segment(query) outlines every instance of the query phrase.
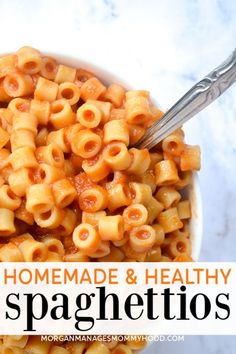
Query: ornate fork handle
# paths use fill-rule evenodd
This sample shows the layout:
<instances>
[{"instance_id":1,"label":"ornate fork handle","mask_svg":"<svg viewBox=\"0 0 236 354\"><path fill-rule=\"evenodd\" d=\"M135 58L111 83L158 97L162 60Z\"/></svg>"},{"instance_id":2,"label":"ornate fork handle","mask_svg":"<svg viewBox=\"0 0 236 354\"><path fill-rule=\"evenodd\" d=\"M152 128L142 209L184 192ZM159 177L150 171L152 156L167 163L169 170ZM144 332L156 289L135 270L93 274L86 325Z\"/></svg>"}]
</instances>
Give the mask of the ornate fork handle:
<instances>
[{"instance_id":1,"label":"ornate fork handle","mask_svg":"<svg viewBox=\"0 0 236 354\"><path fill-rule=\"evenodd\" d=\"M236 48L228 59L224 61L224 62L191 88L183 97L168 110L160 120L152 125L136 145L140 148L146 148L150 149L172 132L183 125L188 120L210 104L232 85L236 80Z\"/></svg>"}]
</instances>

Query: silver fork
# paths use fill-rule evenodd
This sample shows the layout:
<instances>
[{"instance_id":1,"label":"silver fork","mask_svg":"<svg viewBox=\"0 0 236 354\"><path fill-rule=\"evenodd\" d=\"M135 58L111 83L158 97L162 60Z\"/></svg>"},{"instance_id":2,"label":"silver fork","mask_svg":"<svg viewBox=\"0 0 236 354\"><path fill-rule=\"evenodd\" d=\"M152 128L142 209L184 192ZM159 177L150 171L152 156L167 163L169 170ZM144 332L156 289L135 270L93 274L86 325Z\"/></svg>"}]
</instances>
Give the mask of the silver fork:
<instances>
[{"instance_id":1,"label":"silver fork","mask_svg":"<svg viewBox=\"0 0 236 354\"><path fill-rule=\"evenodd\" d=\"M164 114L162 118L151 126L135 146L139 148L146 148L150 149L162 140L168 135L180 127L187 121L209 105L232 85L236 80L236 48L231 55L220 65L197 83Z\"/></svg>"}]
</instances>

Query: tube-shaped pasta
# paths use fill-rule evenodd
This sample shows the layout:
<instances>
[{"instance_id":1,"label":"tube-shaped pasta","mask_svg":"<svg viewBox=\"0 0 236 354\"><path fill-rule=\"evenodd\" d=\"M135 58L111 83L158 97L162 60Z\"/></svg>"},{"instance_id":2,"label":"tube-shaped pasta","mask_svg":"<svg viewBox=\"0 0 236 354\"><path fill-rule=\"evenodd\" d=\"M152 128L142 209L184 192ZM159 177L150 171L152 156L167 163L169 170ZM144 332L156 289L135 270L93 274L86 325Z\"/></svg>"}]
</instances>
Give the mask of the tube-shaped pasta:
<instances>
[{"instance_id":1,"label":"tube-shaped pasta","mask_svg":"<svg viewBox=\"0 0 236 354\"><path fill-rule=\"evenodd\" d=\"M180 156L184 148L183 136L180 133L179 135L178 131L171 134L164 139L163 139L162 143L162 147L163 151L175 156Z\"/></svg>"},{"instance_id":2,"label":"tube-shaped pasta","mask_svg":"<svg viewBox=\"0 0 236 354\"><path fill-rule=\"evenodd\" d=\"M121 106L123 102L125 96L125 92L124 88L121 85L114 83L110 85L109 85L107 89L103 95L103 99L110 102L117 108Z\"/></svg>"},{"instance_id":3,"label":"tube-shaped pasta","mask_svg":"<svg viewBox=\"0 0 236 354\"><path fill-rule=\"evenodd\" d=\"M82 84L81 89L81 98L85 101L87 101L87 99L92 99L97 100L106 90L106 88L97 78L93 77L91 78L90 78Z\"/></svg>"},{"instance_id":4,"label":"tube-shaped pasta","mask_svg":"<svg viewBox=\"0 0 236 354\"><path fill-rule=\"evenodd\" d=\"M160 187L155 195L155 198L161 203L163 204L165 209L167 209L173 206L176 206L180 200L181 198L180 192L179 194L174 187L161 187L161 189Z\"/></svg>"},{"instance_id":5,"label":"tube-shaped pasta","mask_svg":"<svg viewBox=\"0 0 236 354\"><path fill-rule=\"evenodd\" d=\"M63 219L65 214L63 210L56 207L51 207L53 208L45 212L35 212L34 215L34 219L37 225L41 227L42 228L54 229L58 227L61 223Z\"/></svg>"},{"instance_id":6,"label":"tube-shaped pasta","mask_svg":"<svg viewBox=\"0 0 236 354\"><path fill-rule=\"evenodd\" d=\"M83 128L80 123L76 123L72 125L69 125L71 126L65 128L65 135L66 141L70 144L74 137L79 131L83 129Z\"/></svg>"},{"instance_id":7,"label":"tube-shaped pasta","mask_svg":"<svg viewBox=\"0 0 236 354\"><path fill-rule=\"evenodd\" d=\"M190 255L191 253L191 247L190 240L187 238L183 236L178 236L173 238L169 244L166 248L166 250L169 256L172 257L176 257L181 255L184 254Z\"/></svg>"},{"instance_id":8,"label":"tube-shaped pasta","mask_svg":"<svg viewBox=\"0 0 236 354\"><path fill-rule=\"evenodd\" d=\"M54 252L48 251L47 257L45 261L46 262L61 262L63 261L63 257L60 256L60 254Z\"/></svg>"},{"instance_id":9,"label":"tube-shaped pasta","mask_svg":"<svg viewBox=\"0 0 236 354\"><path fill-rule=\"evenodd\" d=\"M70 253L66 253L64 257L63 258L64 261L67 262L89 262L90 260L89 256L84 253L81 251L76 251L78 252Z\"/></svg>"},{"instance_id":10,"label":"tube-shaped pasta","mask_svg":"<svg viewBox=\"0 0 236 354\"><path fill-rule=\"evenodd\" d=\"M101 111L102 115L102 123L105 123L110 119L111 109L112 106L110 102L105 102L97 100L88 99L86 102L86 103L91 104L94 106L95 106Z\"/></svg>"},{"instance_id":11,"label":"tube-shaped pasta","mask_svg":"<svg viewBox=\"0 0 236 354\"><path fill-rule=\"evenodd\" d=\"M6 75L15 71L16 69L16 59L17 59L16 55L8 55L0 58L0 78L2 78L6 76Z\"/></svg>"},{"instance_id":12,"label":"tube-shaped pasta","mask_svg":"<svg viewBox=\"0 0 236 354\"><path fill-rule=\"evenodd\" d=\"M65 65L60 64L56 73L55 79L54 79L56 83L70 82L74 82L76 75L76 69Z\"/></svg>"},{"instance_id":13,"label":"tube-shaped pasta","mask_svg":"<svg viewBox=\"0 0 236 354\"><path fill-rule=\"evenodd\" d=\"M107 207L108 199L108 195L106 190L100 186L95 186L95 187L84 190L79 196L79 205L81 210L88 212L94 212L105 209Z\"/></svg>"},{"instance_id":14,"label":"tube-shaped pasta","mask_svg":"<svg viewBox=\"0 0 236 354\"><path fill-rule=\"evenodd\" d=\"M82 212L82 223L88 223L94 226L97 226L98 224L99 219L104 216L106 216L106 212L104 211L97 211L99 212L90 213L86 212Z\"/></svg>"},{"instance_id":15,"label":"tube-shaped pasta","mask_svg":"<svg viewBox=\"0 0 236 354\"><path fill-rule=\"evenodd\" d=\"M116 108L118 109L112 108L114 109L111 109L109 120L114 120L125 119L125 109L123 108Z\"/></svg>"},{"instance_id":16,"label":"tube-shaped pasta","mask_svg":"<svg viewBox=\"0 0 236 354\"><path fill-rule=\"evenodd\" d=\"M92 181L97 182L103 179L109 174L111 170L107 163L105 161L101 153L100 155L97 155L93 158L85 160L83 160L82 165L82 167L86 174L90 177Z\"/></svg>"},{"instance_id":17,"label":"tube-shaped pasta","mask_svg":"<svg viewBox=\"0 0 236 354\"><path fill-rule=\"evenodd\" d=\"M42 57L42 64L40 72L40 76L41 75L45 78L49 80L54 80L55 78L58 66L56 60L50 57L44 56L46 57Z\"/></svg>"},{"instance_id":18,"label":"tube-shaped pasta","mask_svg":"<svg viewBox=\"0 0 236 354\"><path fill-rule=\"evenodd\" d=\"M30 352L28 353L39 354L48 354L52 343L49 341L42 341L40 337L41 336L30 336L30 337L25 348L24 347L25 353Z\"/></svg>"},{"instance_id":19,"label":"tube-shaped pasta","mask_svg":"<svg viewBox=\"0 0 236 354\"><path fill-rule=\"evenodd\" d=\"M3 87L5 91L10 97L14 97L25 96L32 94L33 90L33 82L31 76L26 74L15 73L11 73L4 78L3 83Z\"/></svg>"},{"instance_id":20,"label":"tube-shaped pasta","mask_svg":"<svg viewBox=\"0 0 236 354\"><path fill-rule=\"evenodd\" d=\"M111 245L110 248L110 253L105 256L101 257L97 259L100 262L122 262L124 260L125 256L124 252L118 247L116 247L113 245Z\"/></svg>"},{"instance_id":21,"label":"tube-shaped pasta","mask_svg":"<svg viewBox=\"0 0 236 354\"><path fill-rule=\"evenodd\" d=\"M155 244L156 238L156 234L154 229L149 225L141 225L143 226L136 227L131 230L129 242L131 247L137 252L144 252L148 250Z\"/></svg>"},{"instance_id":22,"label":"tube-shaped pasta","mask_svg":"<svg viewBox=\"0 0 236 354\"><path fill-rule=\"evenodd\" d=\"M34 98L38 100L45 100L51 102L55 101L57 96L58 90L58 84L39 76L34 93Z\"/></svg>"},{"instance_id":23,"label":"tube-shaped pasta","mask_svg":"<svg viewBox=\"0 0 236 354\"><path fill-rule=\"evenodd\" d=\"M50 350L50 354L69 354L72 353L68 350L62 347L57 345L53 345Z\"/></svg>"},{"instance_id":24,"label":"tube-shaped pasta","mask_svg":"<svg viewBox=\"0 0 236 354\"><path fill-rule=\"evenodd\" d=\"M200 164L200 150L199 146L196 145L196 146L185 145L184 149L181 154L180 157L180 169L183 171L187 171L200 170L201 165Z\"/></svg>"},{"instance_id":25,"label":"tube-shaped pasta","mask_svg":"<svg viewBox=\"0 0 236 354\"><path fill-rule=\"evenodd\" d=\"M97 232L93 226L89 224L83 223L82 223L76 227L73 232L73 241L76 247L77 247L84 253L88 255L92 254L92 253L96 252L100 242L100 238Z\"/></svg>"},{"instance_id":26,"label":"tube-shaped pasta","mask_svg":"<svg viewBox=\"0 0 236 354\"><path fill-rule=\"evenodd\" d=\"M10 153L8 149L4 148L3 148L1 149L0 150L0 169L2 170L6 167L10 165L10 161L9 163L8 159L10 155Z\"/></svg>"},{"instance_id":27,"label":"tube-shaped pasta","mask_svg":"<svg viewBox=\"0 0 236 354\"><path fill-rule=\"evenodd\" d=\"M49 120L56 129L64 128L65 127L75 122L75 114L72 109L69 103L66 99L59 99L51 103L51 113L49 117Z\"/></svg>"},{"instance_id":28,"label":"tube-shaped pasta","mask_svg":"<svg viewBox=\"0 0 236 354\"><path fill-rule=\"evenodd\" d=\"M161 253L161 249L158 245L157 248L154 244L155 248L154 247L150 249L147 253L145 260L145 262L158 262L160 259L162 254Z\"/></svg>"},{"instance_id":29,"label":"tube-shaped pasta","mask_svg":"<svg viewBox=\"0 0 236 354\"><path fill-rule=\"evenodd\" d=\"M138 182L148 185L151 189L153 194L155 191L157 186L156 185L156 180L155 175L153 170L149 169L142 174L137 176L136 178Z\"/></svg>"},{"instance_id":30,"label":"tube-shaped pasta","mask_svg":"<svg viewBox=\"0 0 236 354\"><path fill-rule=\"evenodd\" d=\"M143 97L148 99L150 98L150 94L149 91L145 90L130 90L125 93L126 100L128 100L135 97Z\"/></svg>"},{"instance_id":31,"label":"tube-shaped pasta","mask_svg":"<svg viewBox=\"0 0 236 354\"><path fill-rule=\"evenodd\" d=\"M173 259L173 262L193 262L192 256L191 258L189 255L185 254L181 253L183 254L181 254L177 256Z\"/></svg>"},{"instance_id":32,"label":"tube-shaped pasta","mask_svg":"<svg viewBox=\"0 0 236 354\"><path fill-rule=\"evenodd\" d=\"M144 225L147 221L148 216L148 212L144 205L140 204L133 204L124 209L123 216L124 222L130 226L134 227Z\"/></svg>"},{"instance_id":33,"label":"tube-shaped pasta","mask_svg":"<svg viewBox=\"0 0 236 354\"><path fill-rule=\"evenodd\" d=\"M26 209L30 212L34 214L37 213L45 213L52 209L54 205L53 195L52 194L50 186L45 184L34 184L30 186L29 185L26 196Z\"/></svg>"},{"instance_id":34,"label":"tube-shaped pasta","mask_svg":"<svg viewBox=\"0 0 236 354\"><path fill-rule=\"evenodd\" d=\"M27 211L25 207L25 202L23 199L20 206L15 212L15 217L20 220L29 225L33 225L34 223L34 219L33 214Z\"/></svg>"},{"instance_id":35,"label":"tube-shaped pasta","mask_svg":"<svg viewBox=\"0 0 236 354\"><path fill-rule=\"evenodd\" d=\"M163 243L165 238L165 234L163 229L161 225L157 224L152 224L152 226L156 233L156 237L155 246L159 246Z\"/></svg>"},{"instance_id":36,"label":"tube-shaped pasta","mask_svg":"<svg viewBox=\"0 0 236 354\"><path fill-rule=\"evenodd\" d=\"M22 254L18 248L14 243L10 242L2 246L0 249L0 261L3 262L23 262L24 260Z\"/></svg>"},{"instance_id":37,"label":"tube-shaped pasta","mask_svg":"<svg viewBox=\"0 0 236 354\"><path fill-rule=\"evenodd\" d=\"M190 204L189 200L184 200L180 201L177 205L177 209L179 217L182 221L182 219L187 219L191 218L191 211Z\"/></svg>"},{"instance_id":38,"label":"tube-shaped pasta","mask_svg":"<svg viewBox=\"0 0 236 354\"><path fill-rule=\"evenodd\" d=\"M14 219L14 212L11 210L4 208L0 208L0 237L7 237L14 233L16 229L15 230Z\"/></svg>"},{"instance_id":39,"label":"tube-shaped pasta","mask_svg":"<svg viewBox=\"0 0 236 354\"><path fill-rule=\"evenodd\" d=\"M57 345L53 345L51 349L50 350L50 354L69 354L72 353L68 350L62 347Z\"/></svg>"},{"instance_id":40,"label":"tube-shaped pasta","mask_svg":"<svg viewBox=\"0 0 236 354\"><path fill-rule=\"evenodd\" d=\"M102 119L102 113L95 105L86 102L78 108L77 113L77 119L78 121L83 127L88 128L93 128L97 127L100 123Z\"/></svg>"},{"instance_id":41,"label":"tube-shaped pasta","mask_svg":"<svg viewBox=\"0 0 236 354\"><path fill-rule=\"evenodd\" d=\"M78 68L80 69L77 69L76 75L76 79L77 83L79 81L81 84L86 81L90 78L94 77L95 75L91 72L82 68Z\"/></svg>"},{"instance_id":42,"label":"tube-shaped pasta","mask_svg":"<svg viewBox=\"0 0 236 354\"><path fill-rule=\"evenodd\" d=\"M67 159L65 159L64 164L64 168L65 176L68 177L74 177L74 176L76 173L76 171L73 165L71 160Z\"/></svg>"},{"instance_id":43,"label":"tube-shaped pasta","mask_svg":"<svg viewBox=\"0 0 236 354\"><path fill-rule=\"evenodd\" d=\"M106 184L106 188L108 193L108 209L111 211L113 211L123 206L128 206L130 203L130 199L128 194L127 193L126 185L124 185L120 183L115 183L115 184L112 182Z\"/></svg>"},{"instance_id":44,"label":"tube-shaped pasta","mask_svg":"<svg viewBox=\"0 0 236 354\"><path fill-rule=\"evenodd\" d=\"M5 208L13 211L17 209L20 205L21 203L21 199L17 196L14 193L9 186L5 184L0 187L0 208Z\"/></svg>"},{"instance_id":45,"label":"tube-shaped pasta","mask_svg":"<svg viewBox=\"0 0 236 354\"><path fill-rule=\"evenodd\" d=\"M78 86L71 82L64 82L59 85L58 95L57 98L60 99L62 98L67 100L71 106L75 104L79 101L80 97L80 90Z\"/></svg>"},{"instance_id":46,"label":"tube-shaped pasta","mask_svg":"<svg viewBox=\"0 0 236 354\"><path fill-rule=\"evenodd\" d=\"M42 60L39 51L33 48L29 47L21 47L17 52L17 67L23 72L30 75L38 73L41 69L42 64Z\"/></svg>"},{"instance_id":47,"label":"tube-shaped pasta","mask_svg":"<svg viewBox=\"0 0 236 354\"><path fill-rule=\"evenodd\" d=\"M124 252L126 257L132 261L143 262L145 261L147 253L147 251L139 252L136 251L131 247L130 242L121 247L123 252Z\"/></svg>"},{"instance_id":48,"label":"tube-shaped pasta","mask_svg":"<svg viewBox=\"0 0 236 354\"><path fill-rule=\"evenodd\" d=\"M61 168L64 164L64 155L60 148L55 143L51 143L50 145L38 147L35 152L35 155L39 163L45 163L55 167Z\"/></svg>"},{"instance_id":49,"label":"tube-shaped pasta","mask_svg":"<svg viewBox=\"0 0 236 354\"><path fill-rule=\"evenodd\" d=\"M141 175L149 168L150 162L150 157L149 153L147 149L139 150L135 148L131 148L129 151L130 156L131 158L131 162L129 167L126 171L130 174L136 174Z\"/></svg>"},{"instance_id":50,"label":"tube-shaped pasta","mask_svg":"<svg viewBox=\"0 0 236 354\"><path fill-rule=\"evenodd\" d=\"M163 160L163 153L159 152L153 152L149 154L151 155L150 156L151 162L149 168L152 169L154 169L156 164L161 161Z\"/></svg>"},{"instance_id":51,"label":"tube-shaped pasta","mask_svg":"<svg viewBox=\"0 0 236 354\"><path fill-rule=\"evenodd\" d=\"M180 236L189 237L190 235L189 224L187 220L181 219L182 223L183 223L183 227L182 228L177 230L172 233L175 236Z\"/></svg>"},{"instance_id":52,"label":"tube-shaped pasta","mask_svg":"<svg viewBox=\"0 0 236 354\"><path fill-rule=\"evenodd\" d=\"M105 257L109 255L111 251L110 246L110 242L108 241L100 241L99 245L97 249L94 253L90 254L90 257L93 258L101 258Z\"/></svg>"},{"instance_id":53,"label":"tube-shaped pasta","mask_svg":"<svg viewBox=\"0 0 236 354\"><path fill-rule=\"evenodd\" d=\"M188 185L190 184L192 176L192 171L179 171L179 180L176 184L175 182L175 188L178 190L180 190L184 188Z\"/></svg>"},{"instance_id":54,"label":"tube-shaped pasta","mask_svg":"<svg viewBox=\"0 0 236 354\"><path fill-rule=\"evenodd\" d=\"M10 138L10 137L7 131L5 130L0 126L0 149L4 147L8 142Z\"/></svg>"},{"instance_id":55,"label":"tube-shaped pasta","mask_svg":"<svg viewBox=\"0 0 236 354\"><path fill-rule=\"evenodd\" d=\"M5 129L7 129L12 123L12 119L13 115L12 111L8 108L0 108L0 116L1 126ZM3 123L4 121L4 125Z\"/></svg>"},{"instance_id":56,"label":"tube-shaped pasta","mask_svg":"<svg viewBox=\"0 0 236 354\"><path fill-rule=\"evenodd\" d=\"M124 120L112 120L107 122L104 126L104 143L106 144L115 141L123 142L127 147L129 144L129 130L127 122Z\"/></svg>"},{"instance_id":57,"label":"tube-shaped pasta","mask_svg":"<svg viewBox=\"0 0 236 354\"><path fill-rule=\"evenodd\" d=\"M4 179L5 183L8 183L9 177L13 171L12 167L10 166L12 165L8 165L2 169L1 172L2 178Z\"/></svg>"},{"instance_id":58,"label":"tube-shaped pasta","mask_svg":"<svg viewBox=\"0 0 236 354\"><path fill-rule=\"evenodd\" d=\"M143 183L131 182L130 181L129 186L132 202L133 203L138 203L142 204L146 206L149 202L152 197L152 191L149 185Z\"/></svg>"},{"instance_id":59,"label":"tube-shaped pasta","mask_svg":"<svg viewBox=\"0 0 236 354\"><path fill-rule=\"evenodd\" d=\"M177 168L175 162L172 160L165 160L158 162L155 166L156 183L158 186L162 186L169 185L177 183L179 179L178 174Z\"/></svg>"},{"instance_id":60,"label":"tube-shaped pasta","mask_svg":"<svg viewBox=\"0 0 236 354\"><path fill-rule=\"evenodd\" d=\"M108 348L101 342L95 342L91 344L90 344L88 349L85 352L85 354L95 354L93 353L100 354L109 354L110 352Z\"/></svg>"},{"instance_id":61,"label":"tube-shaped pasta","mask_svg":"<svg viewBox=\"0 0 236 354\"><path fill-rule=\"evenodd\" d=\"M140 350L144 348L147 344L146 340L136 340L128 339L126 343L129 348L131 348L133 350Z\"/></svg>"},{"instance_id":62,"label":"tube-shaped pasta","mask_svg":"<svg viewBox=\"0 0 236 354\"><path fill-rule=\"evenodd\" d=\"M24 349L19 348L15 347L13 347L2 345L1 350L1 354L24 354Z\"/></svg>"},{"instance_id":63,"label":"tube-shaped pasta","mask_svg":"<svg viewBox=\"0 0 236 354\"><path fill-rule=\"evenodd\" d=\"M47 136L47 140L46 138L47 144L54 143L65 153L66 153L70 152L70 148L69 144L66 139L65 128L60 129L55 131L51 131Z\"/></svg>"},{"instance_id":64,"label":"tube-shaped pasta","mask_svg":"<svg viewBox=\"0 0 236 354\"><path fill-rule=\"evenodd\" d=\"M90 158L95 156L100 150L102 145L102 141L100 136L87 129L85 129L78 131L73 137L71 142L71 146L72 150L75 154L80 156L83 158Z\"/></svg>"},{"instance_id":65,"label":"tube-shaped pasta","mask_svg":"<svg viewBox=\"0 0 236 354\"><path fill-rule=\"evenodd\" d=\"M24 348L27 342L29 337L26 335L12 336L14 335L8 335L3 337L3 342L5 346L9 346L21 348Z\"/></svg>"},{"instance_id":66,"label":"tube-shaped pasta","mask_svg":"<svg viewBox=\"0 0 236 354\"><path fill-rule=\"evenodd\" d=\"M48 101L44 101L35 99L32 99L30 105L30 113L34 115L37 118L38 124L46 125L48 122L49 117L50 113L50 104Z\"/></svg>"},{"instance_id":67,"label":"tube-shaped pasta","mask_svg":"<svg viewBox=\"0 0 236 354\"><path fill-rule=\"evenodd\" d=\"M42 262L46 260L47 256L47 248L44 243L36 241L37 240L32 239L28 239L19 244L19 249L21 252L25 261L28 262Z\"/></svg>"},{"instance_id":68,"label":"tube-shaped pasta","mask_svg":"<svg viewBox=\"0 0 236 354\"><path fill-rule=\"evenodd\" d=\"M130 164L131 163L131 159L130 155L126 146L123 142L114 142L109 144L103 149L103 153L102 153L104 161L114 170L126 170Z\"/></svg>"},{"instance_id":69,"label":"tube-shaped pasta","mask_svg":"<svg viewBox=\"0 0 236 354\"><path fill-rule=\"evenodd\" d=\"M10 111L11 121L10 123L9 123L6 118L5 115L6 115L5 112L8 111L9 113L9 109L0 108L0 127L5 130L11 132L12 127L9 125L12 124L12 114Z\"/></svg>"},{"instance_id":70,"label":"tube-shaped pasta","mask_svg":"<svg viewBox=\"0 0 236 354\"><path fill-rule=\"evenodd\" d=\"M115 247L119 247L119 248L127 244L127 243L129 239L129 235L127 229L130 229L129 225L128 227L127 224L124 223L124 234L122 239L121 240L113 241L112 242Z\"/></svg>"},{"instance_id":71,"label":"tube-shaped pasta","mask_svg":"<svg viewBox=\"0 0 236 354\"><path fill-rule=\"evenodd\" d=\"M46 145L47 141L48 131L48 129L44 127L39 130L37 135L35 139L35 143L37 147L41 146Z\"/></svg>"},{"instance_id":72,"label":"tube-shaped pasta","mask_svg":"<svg viewBox=\"0 0 236 354\"><path fill-rule=\"evenodd\" d=\"M183 224L180 219L178 215L177 209L178 208L174 207L167 210L161 212L158 216L158 221L161 226L162 226L165 233L169 233L179 229L182 228Z\"/></svg>"},{"instance_id":73,"label":"tube-shaped pasta","mask_svg":"<svg viewBox=\"0 0 236 354\"><path fill-rule=\"evenodd\" d=\"M17 247L21 244L20 243L24 242L26 240L33 240L33 236L29 233L25 233L20 235L19 235L16 237L12 237L10 240L10 242L14 243Z\"/></svg>"},{"instance_id":74,"label":"tube-shaped pasta","mask_svg":"<svg viewBox=\"0 0 236 354\"><path fill-rule=\"evenodd\" d=\"M123 238L124 230L124 223L123 219L121 215L116 215L112 216L105 216L100 219L98 223L98 228L101 239L105 241L111 240L114 241L118 241L122 239Z\"/></svg>"},{"instance_id":75,"label":"tube-shaped pasta","mask_svg":"<svg viewBox=\"0 0 236 354\"><path fill-rule=\"evenodd\" d=\"M21 130L21 129L30 131L31 132L36 136L37 132L37 125L38 123L36 118L33 114L29 113L21 113L14 116L13 115L13 120L12 122L14 131L15 130Z\"/></svg>"},{"instance_id":76,"label":"tube-shaped pasta","mask_svg":"<svg viewBox=\"0 0 236 354\"><path fill-rule=\"evenodd\" d=\"M60 235L63 236L71 235L75 227L77 218L75 212L72 210L68 208L65 208L64 211L64 217L60 224L59 229Z\"/></svg>"},{"instance_id":77,"label":"tube-shaped pasta","mask_svg":"<svg viewBox=\"0 0 236 354\"><path fill-rule=\"evenodd\" d=\"M65 177L65 173L64 173L63 169L53 166L52 166L48 164L40 163L36 171L35 176L36 181L43 183L50 184Z\"/></svg>"},{"instance_id":78,"label":"tube-shaped pasta","mask_svg":"<svg viewBox=\"0 0 236 354\"><path fill-rule=\"evenodd\" d=\"M145 132L145 128L141 126L132 124L129 124L129 136L130 144L132 145L137 143L141 138L144 134Z\"/></svg>"},{"instance_id":79,"label":"tube-shaped pasta","mask_svg":"<svg viewBox=\"0 0 236 354\"><path fill-rule=\"evenodd\" d=\"M129 346L121 343L119 343L111 352L111 354L132 354L132 351Z\"/></svg>"},{"instance_id":80,"label":"tube-shaped pasta","mask_svg":"<svg viewBox=\"0 0 236 354\"><path fill-rule=\"evenodd\" d=\"M22 147L29 147L33 149L34 151L35 147L35 135L31 131L23 129L21 129L19 130L13 131L11 134L10 140L11 144L11 148L12 152Z\"/></svg>"},{"instance_id":81,"label":"tube-shaped pasta","mask_svg":"<svg viewBox=\"0 0 236 354\"><path fill-rule=\"evenodd\" d=\"M14 115L16 115L23 112L29 112L31 103L30 102L28 99L24 99L19 97L13 99L9 102L8 107Z\"/></svg>"},{"instance_id":82,"label":"tube-shaped pasta","mask_svg":"<svg viewBox=\"0 0 236 354\"><path fill-rule=\"evenodd\" d=\"M62 179L53 183L52 188L52 190L54 198L55 203L58 208L64 208L73 202L73 201L77 195L76 191L74 187L70 182L68 179Z\"/></svg>"},{"instance_id":83,"label":"tube-shaped pasta","mask_svg":"<svg viewBox=\"0 0 236 354\"><path fill-rule=\"evenodd\" d=\"M127 99L125 103L126 117L128 123L133 124L144 124L148 122L151 118L151 113L149 101L150 100L145 97L141 96L134 96L134 97Z\"/></svg>"},{"instance_id":84,"label":"tube-shaped pasta","mask_svg":"<svg viewBox=\"0 0 236 354\"><path fill-rule=\"evenodd\" d=\"M21 147L14 151L9 155L8 160L12 166L13 170L15 171L23 167L30 168L36 168L38 165L38 163L35 157L34 153L34 149L32 147L24 146L26 147Z\"/></svg>"}]
</instances>

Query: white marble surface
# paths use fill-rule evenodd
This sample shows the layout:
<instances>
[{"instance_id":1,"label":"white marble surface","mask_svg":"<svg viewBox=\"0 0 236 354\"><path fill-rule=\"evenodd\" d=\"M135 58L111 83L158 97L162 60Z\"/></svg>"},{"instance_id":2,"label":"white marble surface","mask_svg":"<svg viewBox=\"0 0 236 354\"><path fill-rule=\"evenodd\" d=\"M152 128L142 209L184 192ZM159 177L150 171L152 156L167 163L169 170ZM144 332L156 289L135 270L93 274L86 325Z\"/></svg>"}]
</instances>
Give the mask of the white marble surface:
<instances>
[{"instance_id":1,"label":"white marble surface","mask_svg":"<svg viewBox=\"0 0 236 354\"><path fill-rule=\"evenodd\" d=\"M44 50L66 52L92 61L97 64L102 64L139 88L148 88L163 107L168 107L199 79L229 55L236 45L236 0L60 0L0 0L0 34L1 52L15 50L20 46L28 44ZM202 170L200 175L204 212L204 239L200 260L217 261L236 261L236 255L236 122L236 85L221 98L188 124L188 130L191 142L200 144L202 149ZM236 337L186 337L184 343L158 343L150 348L147 353L167 353L196 354L200 352L210 354L235 354Z\"/></svg>"}]
</instances>

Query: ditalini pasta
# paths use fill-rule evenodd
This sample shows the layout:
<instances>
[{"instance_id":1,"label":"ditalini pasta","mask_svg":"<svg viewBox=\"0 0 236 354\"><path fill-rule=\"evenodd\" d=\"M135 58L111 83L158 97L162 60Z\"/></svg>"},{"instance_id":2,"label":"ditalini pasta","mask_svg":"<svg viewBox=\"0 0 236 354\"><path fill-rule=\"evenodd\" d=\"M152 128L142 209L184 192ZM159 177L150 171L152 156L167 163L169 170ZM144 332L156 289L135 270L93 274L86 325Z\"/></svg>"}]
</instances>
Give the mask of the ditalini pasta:
<instances>
[{"instance_id":1,"label":"ditalini pasta","mask_svg":"<svg viewBox=\"0 0 236 354\"><path fill-rule=\"evenodd\" d=\"M178 129L150 151L132 147L143 135L148 127L162 116L162 112L151 102L149 92L142 90L128 91L117 83L104 84L101 79L84 69L71 67L41 54L38 50L24 46L14 54L0 58L0 262L36 262L53 261L76 262L100 261L131 262L192 261L190 237L188 223L191 216L191 204L181 191L190 184L192 171L200 169L200 150L198 146L185 145L183 129ZM76 353L129 354L144 347L146 343L133 341L104 343L94 342L59 343L43 342L36 336L5 336L1 338L0 349L2 354L17 353L72 354Z\"/></svg>"}]
</instances>

